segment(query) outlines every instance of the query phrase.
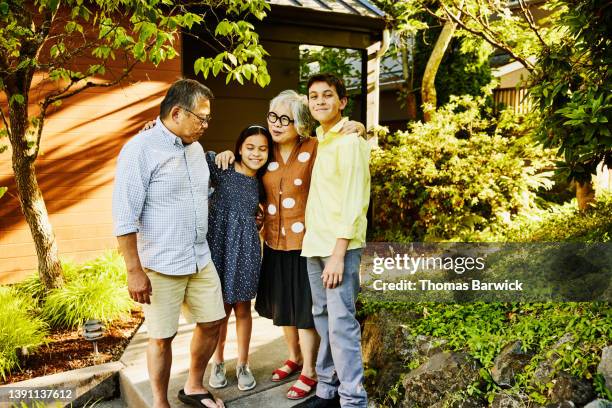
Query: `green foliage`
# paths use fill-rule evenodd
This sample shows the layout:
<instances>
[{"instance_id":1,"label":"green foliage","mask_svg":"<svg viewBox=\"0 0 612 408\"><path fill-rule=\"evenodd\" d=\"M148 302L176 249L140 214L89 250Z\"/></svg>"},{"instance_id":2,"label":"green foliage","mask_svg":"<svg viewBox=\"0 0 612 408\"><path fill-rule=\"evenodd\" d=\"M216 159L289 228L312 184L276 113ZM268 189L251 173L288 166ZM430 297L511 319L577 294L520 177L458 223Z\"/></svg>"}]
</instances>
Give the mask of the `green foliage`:
<instances>
[{"instance_id":1,"label":"green foliage","mask_svg":"<svg viewBox=\"0 0 612 408\"><path fill-rule=\"evenodd\" d=\"M493 381L490 374L494 359L504 346L520 339L524 348L535 355L524 371L517 376L518 381L511 391L528 393L531 399L544 404L552 384L537 384L533 382L535 370L542 361L552 358L556 372L564 371L581 378L593 381L600 396L605 397L606 393L596 375L596 368L600 361L601 352L612 337L612 309L608 303L478 303L460 304L371 302L361 295L362 306L360 313L366 315L382 310L399 312L403 315L418 317L404 320L403 325L414 335L428 335L448 341L446 347L453 350L467 352L482 363L481 377L484 381L484 387L478 391L491 398L499 388ZM551 347L566 333L572 333L571 340L552 354Z\"/></svg>"},{"instance_id":2,"label":"green foliage","mask_svg":"<svg viewBox=\"0 0 612 408\"><path fill-rule=\"evenodd\" d=\"M459 24L459 28L467 34L482 39L508 53L512 59L520 62L529 70L533 69L533 59L547 43L557 37L555 30L560 13L565 9L557 3L549 2L535 6L527 3L491 2L483 2L475 0L466 0L459 2L451 0L443 0L433 3L417 0L416 3L441 17L450 19ZM431 8L431 4L435 4L436 8ZM534 12L535 7L541 10ZM537 15L541 16L538 20Z\"/></svg>"},{"instance_id":3,"label":"green foliage","mask_svg":"<svg viewBox=\"0 0 612 408\"><path fill-rule=\"evenodd\" d=\"M32 351L43 344L47 331L47 324L39 318L34 316L35 305L28 297L23 295L12 288L4 286L0 286L0 377L5 379L9 372L19 366L18 351L28 350Z\"/></svg>"},{"instance_id":4,"label":"green foliage","mask_svg":"<svg viewBox=\"0 0 612 408\"><path fill-rule=\"evenodd\" d=\"M539 53L536 70L533 75L530 93L543 117L538 133L539 139L545 146L558 149L564 160L559 163L559 173L570 179L580 181L589 181L598 164L603 160L608 166L612 166L612 133L610 129L612 118L612 86L610 65L612 61L612 39L610 39L608 23L612 17L612 10L606 4L596 0L582 0L577 2L561 1L557 3L566 6L566 12L561 16L559 24L556 28L560 38Z\"/></svg>"},{"instance_id":5,"label":"green foliage","mask_svg":"<svg viewBox=\"0 0 612 408\"><path fill-rule=\"evenodd\" d=\"M509 126L512 121L485 117L481 111L485 97L475 98L465 96L460 98L451 97L451 102L434 113L431 121L425 124L418 122L411 124L407 131L388 135L379 141L382 148L372 152L371 168L372 180L372 195L375 205L373 238L377 240L398 241L480 240L505 229L517 215L537 209L537 190L551 186L546 168L551 165L551 154L533 144L523 127Z\"/></svg>"},{"instance_id":6,"label":"green foliage","mask_svg":"<svg viewBox=\"0 0 612 408\"><path fill-rule=\"evenodd\" d=\"M299 88L300 92L305 94L307 92L306 85L308 78L315 74L325 72L333 73L344 79L347 86L356 85L360 85L360 59L361 57L359 51L354 49L344 49L327 47L305 46L300 46L300 83Z\"/></svg>"},{"instance_id":7,"label":"green foliage","mask_svg":"<svg viewBox=\"0 0 612 408\"><path fill-rule=\"evenodd\" d=\"M264 58L268 54L259 43L259 38L252 24L246 21L235 22L224 19L217 24L215 31L215 36L222 37L231 43L239 43L235 48L220 53L214 57L199 57L194 64L195 74L201 72L206 79L211 71L214 77L221 72L227 72L226 83L233 79L243 85L244 80L257 82L262 88L270 82ZM265 6L269 8L267 2Z\"/></svg>"},{"instance_id":8,"label":"green foliage","mask_svg":"<svg viewBox=\"0 0 612 408\"><path fill-rule=\"evenodd\" d=\"M393 31L392 41L382 65L383 75L391 75L384 72L385 68L390 66L392 71L398 71L398 64L389 63L389 59L401 64L401 77L392 78L403 82L398 95L398 100L403 107L407 104L408 94L413 94L416 100L416 105L420 107L421 103L420 81L435 43L442 29L441 20L427 10L427 5L419 1L399 1L378 0L373 2L385 12ZM489 56L493 50L492 46L479 38L471 36L463 31L457 31L444 55L435 78L435 83L438 105L443 105L449 101L451 95L481 95L481 88L491 82L491 69L489 65Z\"/></svg>"},{"instance_id":9,"label":"green foliage","mask_svg":"<svg viewBox=\"0 0 612 408\"><path fill-rule=\"evenodd\" d=\"M83 324L85 320L95 318L107 323L127 315L133 306L124 283L114 281L106 276L93 276L81 277L68 283L62 288L53 290L47 295L42 311L42 317L54 327L66 327L73 328Z\"/></svg>"},{"instance_id":10,"label":"green foliage","mask_svg":"<svg viewBox=\"0 0 612 408\"><path fill-rule=\"evenodd\" d=\"M43 306L47 290L40 278L40 274L36 273L31 275L27 278L15 284L14 288L24 295L31 297L37 306ZM70 261L61 260L63 274L66 281L71 281L77 278L80 270L80 265Z\"/></svg>"},{"instance_id":11,"label":"green foliage","mask_svg":"<svg viewBox=\"0 0 612 408\"><path fill-rule=\"evenodd\" d=\"M126 287L126 272L122 257L115 251L109 251L100 257L81 265L70 262L63 262L62 265L66 282L65 286L48 292L36 274L14 286L19 292L32 298L41 309L41 317L53 327L76 327L82 324L84 320L95 318L108 323L127 315L133 306Z\"/></svg>"},{"instance_id":12,"label":"green foliage","mask_svg":"<svg viewBox=\"0 0 612 408\"><path fill-rule=\"evenodd\" d=\"M522 242L538 242L542 241L553 242L584 242L591 243L612 241L612 195L601 193L592 205L591 211L585 212L579 211L575 200L561 205L551 205L548 209L535 212L531 214L521 214L515 221L502 235L497 237L499 241Z\"/></svg>"},{"instance_id":13,"label":"green foliage","mask_svg":"<svg viewBox=\"0 0 612 408\"><path fill-rule=\"evenodd\" d=\"M219 39L225 41L226 48L215 57L198 59L195 71L208 73L207 65L213 60L222 62L215 74L225 72L228 78L241 82L246 78L263 86L270 82L263 56L267 54L260 44L253 25L246 20L250 14L261 21L271 6L264 1L225 0L216 2L202 1L191 3L189 9L179 1L167 0L130 1L114 2L97 1L89 3L71 0L57 1L36 1L36 10L31 2L20 1L14 2L8 8L6 1L0 1L0 20L2 24L0 30L0 51L7 56L8 67L4 69L2 77L7 78L10 74L28 69L47 70L50 79L75 82L97 74L104 74L106 63L124 53L141 62L149 61L156 65L178 55L175 46L175 40L182 29L188 30L200 26L206 29L205 18L211 19L221 12L227 17L219 21L213 35ZM42 49L49 38L47 29L60 28L59 24L63 25L49 45L49 55L25 54L21 45L27 38L32 38L34 47ZM93 57L95 61L85 70L71 70L76 58ZM39 14L44 20L43 24L29 24L34 14ZM23 95L13 94L10 100L23 103ZM66 19L52 19L53 13L70 16ZM193 6L201 6L196 13Z\"/></svg>"},{"instance_id":14,"label":"green foliage","mask_svg":"<svg viewBox=\"0 0 612 408\"><path fill-rule=\"evenodd\" d=\"M347 88L355 87L359 91L361 84L361 70L356 67L360 67L360 54L358 50L304 45L300 47L300 67L298 91L303 94L307 94L306 88L309 77L318 73L332 73L343 79ZM354 102L350 97L350 88L349 93L348 103L343 112L343 116L350 116L354 108Z\"/></svg>"},{"instance_id":15,"label":"green foliage","mask_svg":"<svg viewBox=\"0 0 612 408\"><path fill-rule=\"evenodd\" d=\"M452 95L468 95L477 96L482 95L482 88L489 84L493 79L489 62L489 57L493 50L490 45L481 40L475 40L467 36L462 32L458 32L451 42L438 70L436 77L435 86L437 94L438 106L444 105L449 102Z\"/></svg>"}]
</instances>

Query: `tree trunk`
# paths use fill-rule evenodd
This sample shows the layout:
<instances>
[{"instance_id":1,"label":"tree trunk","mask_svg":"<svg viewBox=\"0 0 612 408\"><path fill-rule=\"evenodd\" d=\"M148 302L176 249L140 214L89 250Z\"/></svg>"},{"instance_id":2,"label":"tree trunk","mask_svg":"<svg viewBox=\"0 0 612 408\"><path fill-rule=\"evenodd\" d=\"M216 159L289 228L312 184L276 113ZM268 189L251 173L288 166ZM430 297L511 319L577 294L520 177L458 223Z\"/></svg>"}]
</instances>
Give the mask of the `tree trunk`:
<instances>
[{"instance_id":1,"label":"tree trunk","mask_svg":"<svg viewBox=\"0 0 612 408\"><path fill-rule=\"evenodd\" d=\"M437 98L435 86L435 80L438 69L450 42L456 29L456 23L449 19L445 23L432 51L428 60L423 77L421 90L422 102L424 109L424 121L427 122L431 119L431 108L436 109L437 105Z\"/></svg>"},{"instance_id":2,"label":"tree trunk","mask_svg":"<svg viewBox=\"0 0 612 408\"><path fill-rule=\"evenodd\" d=\"M417 108L417 102L415 93L413 91L408 93L407 94L406 99L406 103L407 115L409 120L416 120L418 115Z\"/></svg>"},{"instance_id":3,"label":"tree trunk","mask_svg":"<svg viewBox=\"0 0 612 408\"><path fill-rule=\"evenodd\" d=\"M9 137L13 151L12 158L12 164L22 210L31 232L38 258L38 272L41 281L48 290L62 286L64 282L63 273L59 259L57 245L52 227L50 223L45 203L35 175L35 159L30 152L25 136L28 126L28 104L27 93L22 91L23 96L25 93L25 104L13 103L10 109L10 124L11 130ZM28 88L30 83L24 80L21 84L25 83Z\"/></svg>"},{"instance_id":4,"label":"tree trunk","mask_svg":"<svg viewBox=\"0 0 612 408\"><path fill-rule=\"evenodd\" d=\"M406 96L405 100L407 116L409 120L417 120L417 103L415 91L413 87L414 81L414 57L415 47L413 38L407 38L402 37L401 60L402 58L402 71L404 83L404 91ZM408 51L408 47L410 47L410 52ZM410 59L408 54L411 54Z\"/></svg>"},{"instance_id":5,"label":"tree trunk","mask_svg":"<svg viewBox=\"0 0 612 408\"><path fill-rule=\"evenodd\" d=\"M585 182L576 182L576 196L579 210L582 212L586 211L589 207L589 205L595 201L595 193L592 181L587 181Z\"/></svg>"}]
</instances>

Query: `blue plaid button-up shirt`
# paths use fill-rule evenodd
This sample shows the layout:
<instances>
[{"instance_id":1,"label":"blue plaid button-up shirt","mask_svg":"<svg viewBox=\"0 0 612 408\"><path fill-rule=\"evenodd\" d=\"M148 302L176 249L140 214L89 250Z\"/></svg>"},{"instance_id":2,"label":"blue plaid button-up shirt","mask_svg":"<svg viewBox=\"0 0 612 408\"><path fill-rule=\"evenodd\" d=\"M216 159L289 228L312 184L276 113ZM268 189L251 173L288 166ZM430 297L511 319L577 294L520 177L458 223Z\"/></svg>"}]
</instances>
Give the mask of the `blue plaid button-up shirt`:
<instances>
[{"instance_id":1,"label":"blue plaid button-up shirt","mask_svg":"<svg viewBox=\"0 0 612 408\"><path fill-rule=\"evenodd\" d=\"M142 266L166 275L183 275L192 274L206 266L211 260L210 250L206 240L208 217L208 197L209 171L202 146L198 143L184 145L179 137L170 132L157 117L155 126L151 129L140 133L125 144L118 157L112 205L115 237L137 232L138 252Z\"/></svg>"}]
</instances>

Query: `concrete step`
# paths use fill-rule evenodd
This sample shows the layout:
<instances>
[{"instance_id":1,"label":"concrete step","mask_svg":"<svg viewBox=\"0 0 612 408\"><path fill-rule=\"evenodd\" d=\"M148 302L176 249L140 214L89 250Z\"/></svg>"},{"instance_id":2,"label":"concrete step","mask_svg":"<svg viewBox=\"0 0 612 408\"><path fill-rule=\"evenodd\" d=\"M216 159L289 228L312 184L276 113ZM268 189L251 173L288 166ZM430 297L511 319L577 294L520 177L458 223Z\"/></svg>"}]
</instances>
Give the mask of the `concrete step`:
<instances>
[{"instance_id":1,"label":"concrete step","mask_svg":"<svg viewBox=\"0 0 612 408\"><path fill-rule=\"evenodd\" d=\"M286 384L286 385L270 388L254 394L232 401L228 408L248 408L257 407L261 408L272 407L279 408L292 407L302 401L291 401L286 398L286 394L291 384Z\"/></svg>"},{"instance_id":2,"label":"concrete step","mask_svg":"<svg viewBox=\"0 0 612 408\"><path fill-rule=\"evenodd\" d=\"M287 399L285 395L290 385L296 379L295 375L286 379L284 383L272 383L271 378L272 371L281 365L287 357L287 351L281 328L274 326L270 320L260 317L253 309L253 327L249 354L250 365L258 385L252 390L244 392L238 390L235 374L237 351L235 320L232 316L229 322L225 353L228 382L228 386L222 389L212 390L215 396L222 398L230 408L251 406L283 408L292 406L296 403ZM120 373L120 383L122 399L128 407L146 408L152 406L152 397L147 370L145 353L148 339L145 322L134 337L120 360L126 366ZM187 407L177 399L178 390L182 389L187 377L189 362L189 346L192 334L193 326L181 320L178 333L173 342L173 360L169 390L170 404L174 407ZM210 363L205 373L204 384L207 384L211 368ZM250 405L247 401L267 401L260 405ZM274 398L268 402L268 398Z\"/></svg>"}]
</instances>

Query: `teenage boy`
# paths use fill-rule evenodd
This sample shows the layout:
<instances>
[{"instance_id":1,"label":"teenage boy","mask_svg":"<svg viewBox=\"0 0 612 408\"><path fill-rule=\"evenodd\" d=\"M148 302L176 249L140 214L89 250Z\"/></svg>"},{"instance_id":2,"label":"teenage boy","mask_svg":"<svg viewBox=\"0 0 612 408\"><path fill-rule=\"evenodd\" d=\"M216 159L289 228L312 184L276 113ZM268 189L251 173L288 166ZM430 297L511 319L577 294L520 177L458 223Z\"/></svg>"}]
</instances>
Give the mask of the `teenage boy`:
<instances>
[{"instance_id":1,"label":"teenage boy","mask_svg":"<svg viewBox=\"0 0 612 408\"><path fill-rule=\"evenodd\" d=\"M332 74L318 74L308 80L308 101L311 114L321 125L317 129L318 147L306 209L306 229L301 255L307 257L307 265L313 301L313 314L316 329L321 338L316 367L318 379L316 395L296 407L354 407L365 408L367 404L367 395L363 387L363 371L360 327L355 317L355 302L359 289L359 274L362 249L365 245L367 222L366 216L370 192L369 155L370 150L365 140L354 135L341 135L340 130L348 118L342 118L342 111L347 105L346 89L342 80Z\"/></svg>"}]
</instances>

